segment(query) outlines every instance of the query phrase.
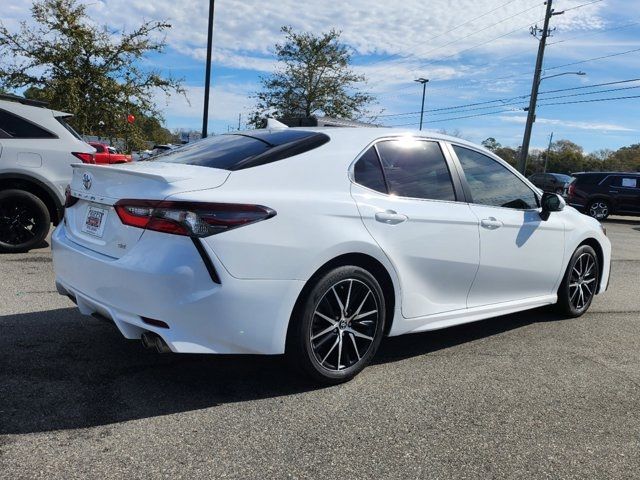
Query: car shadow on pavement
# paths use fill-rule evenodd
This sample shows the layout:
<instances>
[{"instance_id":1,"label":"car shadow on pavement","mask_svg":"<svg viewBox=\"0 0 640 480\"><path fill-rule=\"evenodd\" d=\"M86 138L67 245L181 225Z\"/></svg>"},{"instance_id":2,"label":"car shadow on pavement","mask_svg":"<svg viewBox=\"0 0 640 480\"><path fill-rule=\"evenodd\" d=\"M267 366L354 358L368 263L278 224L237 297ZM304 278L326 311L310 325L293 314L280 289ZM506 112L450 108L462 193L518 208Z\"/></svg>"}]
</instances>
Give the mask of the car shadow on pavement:
<instances>
[{"instance_id":1,"label":"car shadow on pavement","mask_svg":"<svg viewBox=\"0 0 640 480\"><path fill-rule=\"evenodd\" d=\"M162 355L144 350L138 341L126 341L112 325L79 314L75 307L0 317L0 434L19 434L54 430L90 427L211 407L226 403L290 395L318 388L293 373L281 356ZM375 361L379 364L426 354L462 343L490 336L539 321L558 319L543 309L530 312L498 318L438 331L385 339Z\"/></svg>"}]
</instances>

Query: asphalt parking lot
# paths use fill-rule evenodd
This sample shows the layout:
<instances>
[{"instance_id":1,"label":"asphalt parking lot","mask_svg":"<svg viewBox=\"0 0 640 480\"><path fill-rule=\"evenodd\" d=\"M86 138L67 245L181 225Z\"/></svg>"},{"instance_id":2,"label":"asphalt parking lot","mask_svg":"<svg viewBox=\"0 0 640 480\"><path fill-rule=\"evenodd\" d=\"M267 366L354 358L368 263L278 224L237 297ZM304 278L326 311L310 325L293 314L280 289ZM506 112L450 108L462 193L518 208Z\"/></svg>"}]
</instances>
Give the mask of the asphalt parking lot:
<instances>
[{"instance_id":1,"label":"asphalt parking lot","mask_svg":"<svg viewBox=\"0 0 640 480\"><path fill-rule=\"evenodd\" d=\"M290 374L281 358L158 355L144 350L138 342L126 341L111 325L80 315L69 300L56 294L49 248L44 248L25 254L0 256L0 478L147 478L153 476L181 478L430 478L638 478L640 470L640 219L618 218L605 223L614 248L610 291L596 298L590 312L581 319L564 320L545 309L493 319L436 332L386 339L375 363L350 383L331 388L314 388Z\"/></svg>"}]
</instances>

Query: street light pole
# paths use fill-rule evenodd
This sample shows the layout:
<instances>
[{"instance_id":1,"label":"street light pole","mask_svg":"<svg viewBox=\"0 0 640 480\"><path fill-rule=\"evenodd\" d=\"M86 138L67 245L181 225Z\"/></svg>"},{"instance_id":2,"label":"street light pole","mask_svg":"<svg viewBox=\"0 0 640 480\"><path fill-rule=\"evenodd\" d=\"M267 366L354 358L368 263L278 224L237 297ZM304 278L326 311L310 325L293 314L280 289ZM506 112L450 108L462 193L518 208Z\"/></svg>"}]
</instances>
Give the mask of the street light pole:
<instances>
[{"instance_id":1,"label":"street light pole","mask_svg":"<svg viewBox=\"0 0 640 480\"><path fill-rule=\"evenodd\" d=\"M424 108L426 89L426 85L429 81L429 80L422 77L421 77L413 81L423 84L422 85L423 87L422 97L421 108L420 123L419 130L422 130L423 124Z\"/></svg>"},{"instance_id":2,"label":"street light pole","mask_svg":"<svg viewBox=\"0 0 640 480\"><path fill-rule=\"evenodd\" d=\"M212 46L214 11L214 6L215 0L210 0L209 5L208 30L207 45L205 78L204 101L202 133L202 138L206 138L208 129L208 118L210 89L211 69Z\"/></svg>"}]
</instances>

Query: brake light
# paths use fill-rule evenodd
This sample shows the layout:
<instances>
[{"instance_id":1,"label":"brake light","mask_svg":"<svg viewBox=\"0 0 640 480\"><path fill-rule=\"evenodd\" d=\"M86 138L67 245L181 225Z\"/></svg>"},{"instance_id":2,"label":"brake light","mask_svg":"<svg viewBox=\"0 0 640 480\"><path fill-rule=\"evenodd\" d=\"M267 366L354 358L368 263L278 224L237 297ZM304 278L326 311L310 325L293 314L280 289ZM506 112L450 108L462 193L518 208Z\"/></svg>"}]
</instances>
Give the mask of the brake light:
<instances>
[{"instance_id":1,"label":"brake light","mask_svg":"<svg viewBox=\"0 0 640 480\"><path fill-rule=\"evenodd\" d=\"M575 191L575 183L571 183L568 188L568 196L571 197L574 195Z\"/></svg>"},{"instance_id":2,"label":"brake light","mask_svg":"<svg viewBox=\"0 0 640 480\"><path fill-rule=\"evenodd\" d=\"M78 197L73 196L69 185L68 184L65 190L65 201L64 208L69 208L79 201Z\"/></svg>"},{"instance_id":3,"label":"brake light","mask_svg":"<svg viewBox=\"0 0 640 480\"><path fill-rule=\"evenodd\" d=\"M267 207L258 205L169 201L158 201L123 199L114 204L116 211L123 224L135 227L172 234L196 237L205 237L226 231L270 218L276 215L275 211Z\"/></svg>"},{"instance_id":4,"label":"brake light","mask_svg":"<svg viewBox=\"0 0 640 480\"><path fill-rule=\"evenodd\" d=\"M82 161L82 163L91 164L95 164L95 158L94 154L90 153L80 152L72 152L72 156L73 155Z\"/></svg>"}]
</instances>

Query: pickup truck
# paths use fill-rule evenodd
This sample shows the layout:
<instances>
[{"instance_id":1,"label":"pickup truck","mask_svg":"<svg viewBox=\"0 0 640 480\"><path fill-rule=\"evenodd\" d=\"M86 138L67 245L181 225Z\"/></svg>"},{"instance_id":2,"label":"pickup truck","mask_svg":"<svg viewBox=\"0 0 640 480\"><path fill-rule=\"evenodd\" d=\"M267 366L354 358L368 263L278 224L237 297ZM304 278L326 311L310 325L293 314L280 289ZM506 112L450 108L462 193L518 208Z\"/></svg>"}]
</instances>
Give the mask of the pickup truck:
<instances>
[{"instance_id":1,"label":"pickup truck","mask_svg":"<svg viewBox=\"0 0 640 480\"><path fill-rule=\"evenodd\" d=\"M96 149L95 158L95 164L114 164L132 162L132 156L124 154L118 152L116 148L108 145L97 142L89 142L89 144Z\"/></svg>"}]
</instances>

